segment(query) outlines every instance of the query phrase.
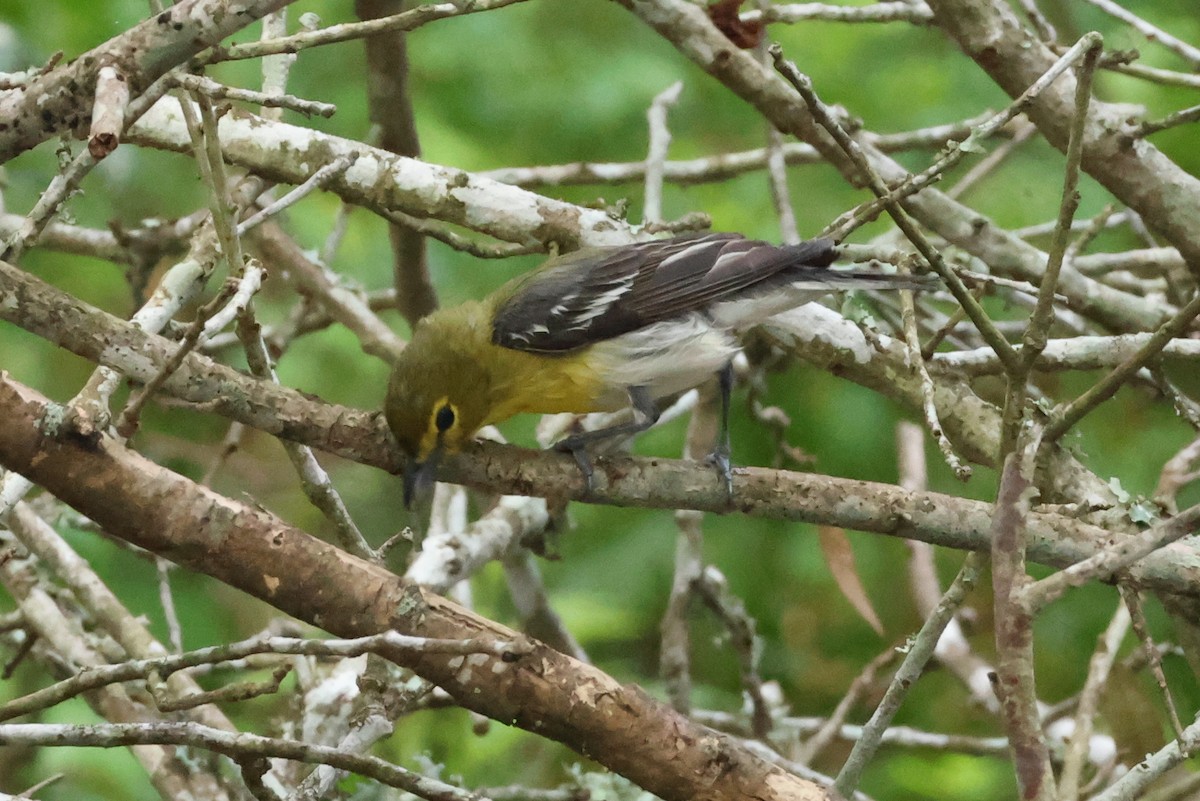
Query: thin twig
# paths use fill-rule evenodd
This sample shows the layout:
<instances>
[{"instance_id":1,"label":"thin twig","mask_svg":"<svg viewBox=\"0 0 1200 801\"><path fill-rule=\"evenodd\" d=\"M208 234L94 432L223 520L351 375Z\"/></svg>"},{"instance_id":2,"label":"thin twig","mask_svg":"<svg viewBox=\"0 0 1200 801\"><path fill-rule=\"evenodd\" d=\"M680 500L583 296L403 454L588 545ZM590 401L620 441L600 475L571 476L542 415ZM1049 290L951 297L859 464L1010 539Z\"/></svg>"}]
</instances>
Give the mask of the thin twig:
<instances>
[{"instance_id":1,"label":"thin twig","mask_svg":"<svg viewBox=\"0 0 1200 801\"><path fill-rule=\"evenodd\" d=\"M1046 346L1055 318L1054 307L1055 293L1067 251L1070 228L1080 200L1077 188L1083 144L1083 133L1091 101L1091 89L1097 61L1103 47L1103 37L1093 31L1081 38L1073 50L1083 47L1083 57L1076 82L1074 114L1071 121L1059 212L1036 303L1022 338L1022 347L1017 369L1009 371L1002 421L1000 452L1001 458L1016 445L1019 429L1026 416L1026 403L1029 393L1028 378L1034 364Z\"/></svg>"},{"instance_id":2,"label":"thin twig","mask_svg":"<svg viewBox=\"0 0 1200 801\"><path fill-rule=\"evenodd\" d=\"M667 159L671 136L667 121L669 109L677 103L683 88L683 81L678 81L655 96L647 112L647 117L649 132L649 143L646 161L643 220L645 224L662 221L662 197L664 165Z\"/></svg>"},{"instance_id":3,"label":"thin twig","mask_svg":"<svg viewBox=\"0 0 1200 801\"><path fill-rule=\"evenodd\" d=\"M1051 443L1057 440L1085 416L1109 398L1140 369L1156 357L1171 340L1181 335L1200 312L1200 295L1197 295L1173 317L1158 329L1139 350L1072 402L1055 410L1045 425L1044 442Z\"/></svg>"},{"instance_id":4,"label":"thin twig","mask_svg":"<svg viewBox=\"0 0 1200 801\"><path fill-rule=\"evenodd\" d=\"M317 170L310 178L281 197L240 222L237 227L237 234L242 237L250 230L310 194L347 170L357 159L357 154L353 153L346 156L341 156Z\"/></svg>"},{"instance_id":5,"label":"thin twig","mask_svg":"<svg viewBox=\"0 0 1200 801\"><path fill-rule=\"evenodd\" d=\"M1115 63L1103 65L1105 69L1138 78L1152 83L1170 86L1178 86L1193 89L1200 89L1200 75L1146 66L1141 64Z\"/></svg>"},{"instance_id":6,"label":"thin twig","mask_svg":"<svg viewBox=\"0 0 1200 801\"><path fill-rule=\"evenodd\" d=\"M768 124L766 133L768 141L767 174L771 191L772 200L779 223L780 241L786 244L798 244L801 239L792 202L783 150L784 141L783 134Z\"/></svg>"},{"instance_id":7,"label":"thin twig","mask_svg":"<svg viewBox=\"0 0 1200 801\"><path fill-rule=\"evenodd\" d=\"M210 316L223 306L236 293L237 283L227 282L213 298L198 310L196 319L192 322L170 358L144 386L130 398L118 418L116 428L119 435L126 439L130 438L136 431L140 424L139 420L142 408L158 390L179 368L203 336L205 325Z\"/></svg>"},{"instance_id":8,"label":"thin twig","mask_svg":"<svg viewBox=\"0 0 1200 801\"><path fill-rule=\"evenodd\" d=\"M507 554L502 561L509 595L522 622L522 631L586 664L590 664L590 659L584 649L567 628L562 619L550 604L550 597L533 555L527 547L516 552Z\"/></svg>"},{"instance_id":9,"label":"thin twig","mask_svg":"<svg viewBox=\"0 0 1200 801\"><path fill-rule=\"evenodd\" d=\"M394 209L375 210L381 216L395 224L407 226L424 235L432 237L455 249L479 258L492 259L508 258L514 256L545 252L545 246L539 242L510 243L506 242L483 244L460 234L435 221L421 219Z\"/></svg>"},{"instance_id":10,"label":"thin twig","mask_svg":"<svg viewBox=\"0 0 1200 801\"><path fill-rule=\"evenodd\" d=\"M332 523L340 541L347 550L364 559L379 562L378 555L363 536L327 472L322 468L309 447L285 440L280 440L299 477L306 496ZM253 304L247 304L237 319L237 333L243 345L251 372L258 377L277 384L278 380L262 335L261 329L254 317Z\"/></svg>"},{"instance_id":11,"label":"thin twig","mask_svg":"<svg viewBox=\"0 0 1200 801\"><path fill-rule=\"evenodd\" d=\"M685 714L691 710L691 633L688 618L688 610L704 568L703 512L681 509L673 514L677 530L672 581L670 592L660 625L661 643L660 647L659 670L673 708ZM701 386L688 425L683 457L697 462L710 451L718 435L718 399L716 382L710 381Z\"/></svg>"},{"instance_id":12,"label":"thin twig","mask_svg":"<svg viewBox=\"0 0 1200 801\"><path fill-rule=\"evenodd\" d=\"M229 300L219 309L206 319L201 336L201 342L218 334L243 314L259 291L266 276L266 271L253 258L237 279L229 282L233 289Z\"/></svg>"},{"instance_id":13,"label":"thin twig","mask_svg":"<svg viewBox=\"0 0 1200 801\"><path fill-rule=\"evenodd\" d=\"M1077 705L1073 730L1064 755L1059 780L1059 801L1076 801L1080 794L1080 779L1086 760L1101 691L1116 658L1118 649L1130 627L1130 615L1124 604L1120 604L1103 634L1099 637Z\"/></svg>"},{"instance_id":14,"label":"thin twig","mask_svg":"<svg viewBox=\"0 0 1200 801\"><path fill-rule=\"evenodd\" d=\"M478 176L522 187L631 183L644 181L646 163L642 161L613 163L579 162L567 164L504 168L478 172ZM772 149L765 147L688 160L669 161L664 164L664 181L684 186L726 180L748 172L767 168ZM993 116L990 112L981 117L899 133L881 134L865 131L858 134L882 152L891 153L923 148L943 147L949 140L960 140L970 134L970 129ZM823 159L815 148L803 142L783 142L782 157L788 166L822 163Z\"/></svg>"},{"instance_id":15,"label":"thin twig","mask_svg":"<svg viewBox=\"0 0 1200 801\"><path fill-rule=\"evenodd\" d=\"M162 712L174 712L216 703L233 703L252 699L278 692L283 681L290 673L292 669L290 665L281 665L274 669L270 678L260 681L252 681L236 682L213 690L199 691L192 694L172 696L157 691L157 687L151 682L152 695L155 701L155 706Z\"/></svg>"},{"instance_id":16,"label":"thin twig","mask_svg":"<svg viewBox=\"0 0 1200 801\"><path fill-rule=\"evenodd\" d=\"M1019 4L1034 27L1041 41L1048 43L1055 43L1058 37L1055 29L1037 7L1034 0L1019 0Z\"/></svg>"},{"instance_id":17,"label":"thin twig","mask_svg":"<svg viewBox=\"0 0 1200 801\"><path fill-rule=\"evenodd\" d=\"M201 93L192 93L194 104L184 98L179 104L191 141L194 157L202 180L208 189L208 204L212 222L222 254L231 272L239 271L244 262L241 256L240 241L237 236L226 170L219 137L217 115L209 99Z\"/></svg>"},{"instance_id":18,"label":"thin twig","mask_svg":"<svg viewBox=\"0 0 1200 801\"><path fill-rule=\"evenodd\" d=\"M459 15L494 10L524 0L472 0L472 2L446 2L423 5L388 17L355 23L345 23L274 39L214 48L202 61L209 63L239 59L247 59L282 53L294 53L307 48L374 36L388 31L411 31L429 22Z\"/></svg>"},{"instance_id":19,"label":"thin twig","mask_svg":"<svg viewBox=\"0 0 1200 801\"><path fill-rule=\"evenodd\" d=\"M1155 41L1174 52L1189 63L1193 69L1200 70L1200 50L1132 13L1112 0L1084 0L1106 13L1128 24L1150 40Z\"/></svg>"},{"instance_id":20,"label":"thin twig","mask_svg":"<svg viewBox=\"0 0 1200 801\"><path fill-rule=\"evenodd\" d=\"M943 595L938 605L926 619L918 633L908 644L905 656L883 697L848 756L835 781L834 788L842 797L847 798L855 791L864 771L882 743L883 736L910 690L933 655L940 636L976 583L981 569L986 563L986 557L978 553L967 555L957 576Z\"/></svg>"},{"instance_id":21,"label":"thin twig","mask_svg":"<svg viewBox=\"0 0 1200 801\"><path fill-rule=\"evenodd\" d=\"M786 161L784 154L785 137L775 126L768 123L764 126L767 142L766 148L767 156L766 165L768 185L771 191L771 198L779 224L780 241L785 244L798 244L802 240L797 224L791 198ZM755 54L765 66L769 67L771 59L768 49L768 38L764 36L755 47ZM768 14L775 7L770 0L757 0L756 5L763 14Z\"/></svg>"},{"instance_id":22,"label":"thin twig","mask_svg":"<svg viewBox=\"0 0 1200 801\"><path fill-rule=\"evenodd\" d=\"M1132 627L1141 645L1141 652L1161 692L1172 728L1177 738L1183 738L1183 728L1176 704L1162 667L1162 655L1150 636L1149 629L1138 591L1125 582L1119 582L1118 587L1122 600L1130 615Z\"/></svg>"},{"instance_id":23,"label":"thin twig","mask_svg":"<svg viewBox=\"0 0 1200 801\"><path fill-rule=\"evenodd\" d=\"M843 238L853 229L873 220L887 207L893 206L899 200L916 193L940 179L943 174L970 153L977 152L981 147L979 143L991 137L1005 125L1032 105L1036 99L1068 69L1096 47L1099 34L1091 33L1085 35L1049 68L1018 97L1004 109L973 129L961 143L953 143L944 150L937 160L920 173L908 176L901 184L886 192L876 192L877 198L849 212L830 225L830 234L839 239Z\"/></svg>"},{"instance_id":24,"label":"thin twig","mask_svg":"<svg viewBox=\"0 0 1200 801\"><path fill-rule=\"evenodd\" d=\"M771 707L763 691L763 683L758 671L762 646L757 634L755 621L748 613L743 602L731 592L723 575L714 566L706 566L694 584L696 594L720 620L728 632L730 644L738 659L743 689L748 697L752 710L751 717L753 730L758 737L765 738L773 727Z\"/></svg>"},{"instance_id":25,"label":"thin twig","mask_svg":"<svg viewBox=\"0 0 1200 801\"><path fill-rule=\"evenodd\" d=\"M938 358L937 350L951 333L966 319L966 311L960 306L953 311L930 335L921 348L921 358L925 361L931 361ZM988 285L983 284L972 291L978 301L984 294ZM996 355L987 347L979 349L991 356ZM998 358L995 363L999 366Z\"/></svg>"},{"instance_id":26,"label":"thin twig","mask_svg":"<svg viewBox=\"0 0 1200 801\"><path fill-rule=\"evenodd\" d=\"M1188 758L1200 747L1200 717L1183 731L1182 735L1153 754L1147 755L1126 774L1103 792L1091 797L1091 801L1134 801L1141 798L1149 785Z\"/></svg>"},{"instance_id":27,"label":"thin twig","mask_svg":"<svg viewBox=\"0 0 1200 801\"><path fill-rule=\"evenodd\" d=\"M1170 514L1174 515L1178 513L1177 498L1179 490L1200 476L1195 467L1200 460L1200 436L1181 449L1164 464L1152 498Z\"/></svg>"},{"instance_id":28,"label":"thin twig","mask_svg":"<svg viewBox=\"0 0 1200 801\"><path fill-rule=\"evenodd\" d=\"M911 291L900 291L900 299L903 327L910 366L916 372L922 391L922 412L926 426L937 444L944 460L961 482L969 480L973 471L956 453L940 422L935 400L936 389L922 354L922 348L917 328L915 307Z\"/></svg>"},{"instance_id":29,"label":"thin twig","mask_svg":"<svg viewBox=\"0 0 1200 801\"><path fill-rule=\"evenodd\" d=\"M889 647L870 661L853 680L845 693L829 716L808 739L801 743L792 756L794 761L807 765L811 764L838 735L842 731L847 717L852 710L873 687L877 673L896 659L901 648ZM870 727L864 727L864 733Z\"/></svg>"},{"instance_id":30,"label":"thin twig","mask_svg":"<svg viewBox=\"0 0 1200 801\"><path fill-rule=\"evenodd\" d=\"M1157 132L1181 125L1188 124L1200 120L1200 104L1177 111L1159 120L1142 122L1138 127L1137 136L1145 137Z\"/></svg>"},{"instance_id":31,"label":"thin twig","mask_svg":"<svg viewBox=\"0 0 1200 801\"><path fill-rule=\"evenodd\" d=\"M1038 237L1051 235L1057 227L1057 220L1046 222L1014 229L1010 232L1015 236L1024 239L1030 239ZM1115 213L1107 218L1104 225L1105 229L1111 229L1126 225L1132 225L1136 216L1131 210L1126 209ZM1078 219L1072 222L1072 232L1081 232L1093 223L1091 219L1082 220Z\"/></svg>"},{"instance_id":32,"label":"thin twig","mask_svg":"<svg viewBox=\"0 0 1200 801\"><path fill-rule=\"evenodd\" d=\"M173 77L177 85L190 91L203 94L214 100L235 100L272 108L289 109L307 117L318 116L327 118L333 116L337 110L335 105L321 102L308 100L284 94L276 94L238 88L225 85L206 77L184 73Z\"/></svg>"},{"instance_id":33,"label":"thin twig","mask_svg":"<svg viewBox=\"0 0 1200 801\"><path fill-rule=\"evenodd\" d=\"M145 678L154 673L165 676L180 670L201 665L228 663L258 654L280 654L347 658L369 653L379 653L396 650L418 653L435 653L453 655L489 654L510 660L527 652L529 646L520 642L494 639L434 639L389 632L353 639L306 639L286 637L265 637L205 648L174 655L129 661L111 666L92 666L63 681L0 705L0 721L46 709L85 692L113 684Z\"/></svg>"},{"instance_id":34,"label":"thin twig","mask_svg":"<svg viewBox=\"0 0 1200 801\"><path fill-rule=\"evenodd\" d=\"M687 714L691 709L691 635L687 612L693 595L693 588L703 569L703 512L691 510L677 510L674 515L677 530L672 585L660 625L659 674L664 683L667 697L675 710Z\"/></svg>"},{"instance_id":35,"label":"thin twig","mask_svg":"<svg viewBox=\"0 0 1200 801\"><path fill-rule=\"evenodd\" d=\"M183 651L183 641L182 628L177 614L173 596L170 585L169 571L173 565L167 560L157 556L155 560L159 591L160 604L162 608L167 625L169 642L174 653L179 653Z\"/></svg>"},{"instance_id":36,"label":"thin twig","mask_svg":"<svg viewBox=\"0 0 1200 801\"><path fill-rule=\"evenodd\" d=\"M924 2L909 2L905 0L883 0L872 5L862 6L837 5L813 2L807 3L775 4L762 9L749 11L739 15L743 22L785 23L789 24L813 20L855 23L878 23L902 21L922 25L932 22L933 14Z\"/></svg>"},{"instance_id":37,"label":"thin twig","mask_svg":"<svg viewBox=\"0 0 1200 801\"><path fill-rule=\"evenodd\" d=\"M86 726L58 724L0 724L0 744L32 746L118 747L151 744L184 746L214 751L238 759L250 757L272 757L328 765L365 776L386 785L408 791L430 801L488 801L484 798L454 786L407 770L377 757L347 753L335 748L309 744L301 741L266 737L245 733L232 733L193 723L136 723L132 724L97 724Z\"/></svg>"},{"instance_id":38,"label":"thin twig","mask_svg":"<svg viewBox=\"0 0 1200 801\"><path fill-rule=\"evenodd\" d=\"M1025 119L1012 122L1017 132L1007 141L1003 142L975 165L952 186L946 190L946 196L956 200L961 198L1001 165L1005 161L1022 145L1034 137L1038 132L1037 127Z\"/></svg>"},{"instance_id":39,"label":"thin twig","mask_svg":"<svg viewBox=\"0 0 1200 801\"><path fill-rule=\"evenodd\" d=\"M285 280L294 285L300 295L309 297L331 318L344 326L357 337L363 351L390 363L405 344L379 316L368 301L358 292L344 285L343 281L322 262L313 261L277 224L267 224L255 231L254 239L263 256L279 268ZM296 327L295 334L316 329L314 325L304 325L303 314ZM380 304L386 307L387 302L385 298Z\"/></svg>"},{"instance_id":40,"label":"thin twig","mask_svg":"<svg viewBox=\"0 0 1200 801\"><path fill-rule=\"evenodd\" d=\"M1200 503L1170 519L1137 533L1117 538L1113 543L1086 559L1023 588L1019 594L1022 605L1030 612L1037 612L1058 598L1071 587L1108 578L1119 571L1124 570L1151 553L1195 532L1200 523Z\"/></svg>"},{"instance_id":41,"label":"thin twig","mask_svg":"<svg viewBox=\"0 0 1200 801\"><path fill-rule=\"evenodd\" d=\"M951 292L968 313L980 333L1006 366L1015 368L1017 357L1015 352L959 278L954 273L897 201L890 198L886 203L886 209L921 255L947 284ZM845 131L815 94L810 79L799 72L794 65L784 59L780 47L773 45L771 51L776 68L793 86L802 97L815 118L834 138L866 178L873 192L880 198L889 198L889 192L882 180L872 169L860 147Z\"/></svg>"},{"instance_id":42,"label":"thin twig","mask_svg":"<svg viewBox=\"0 0 1200 801\"><path fill-rule=\"evenodd\" d=\"M1048 255L1047 265L1041 283L1036 306L1031 316L1023 343L1022 360L1025 374L1044 348L1054 321L1054 296L1068 243L1068 235L1080 199L1077 188L1083 145L1083 132L1091 101L1091 90L1096 64L1103 46L1103 38L1095 32L1083 36L1077 45L1084 48L1083 58L1077 73L1074 114L1070 128L1059 214Z\"/></svg>"}]
</instances>

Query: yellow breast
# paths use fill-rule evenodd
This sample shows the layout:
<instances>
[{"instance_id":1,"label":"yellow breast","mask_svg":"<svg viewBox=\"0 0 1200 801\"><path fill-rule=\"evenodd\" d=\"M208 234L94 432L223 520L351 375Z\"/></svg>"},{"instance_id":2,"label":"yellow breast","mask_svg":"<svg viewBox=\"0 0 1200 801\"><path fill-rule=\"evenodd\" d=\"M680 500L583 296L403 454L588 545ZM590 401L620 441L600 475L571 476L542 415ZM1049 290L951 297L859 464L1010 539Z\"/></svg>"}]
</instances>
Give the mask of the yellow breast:
<instances>
[{"instance_id":1,"label":"yellow breast","mask_svg":"<svg viewBox=\"0 0 1200 801\"><path fill-rule=\"evenodd\" d=\"M587 413L620 409L628 402L621 388L610 385L588 363L588 349L562 354L545 354L529 353L490 345L485 355L494 381L493 396L498 400L488 416L489 423L499 422L520 413Z\"/></svg>"}]
</instances>

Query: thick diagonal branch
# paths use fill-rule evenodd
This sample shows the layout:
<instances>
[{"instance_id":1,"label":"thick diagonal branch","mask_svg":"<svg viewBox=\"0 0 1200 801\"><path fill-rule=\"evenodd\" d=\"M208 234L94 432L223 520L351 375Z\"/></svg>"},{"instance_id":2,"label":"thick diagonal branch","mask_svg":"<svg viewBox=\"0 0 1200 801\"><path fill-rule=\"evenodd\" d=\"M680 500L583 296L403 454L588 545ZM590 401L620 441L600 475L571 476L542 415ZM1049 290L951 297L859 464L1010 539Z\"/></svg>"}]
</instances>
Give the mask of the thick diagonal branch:
<instances>
[{"instance_id":1,"label":"thick diagonal branch","mask_svg":"<svg viewBox=\"0 0 1200 801\"><path fill-rule=\"evenodd\" d=\"M90 442L53 423L55 407L34 391L0 375L0 462L43 486L113 534L199 572L203 572L259 598L282 611L344 637L358 637L390 630L410 635L446 639L491 638L517 642L522 636L292 527L259 508L231 500L145 459L107 436ZM466 707L570 745L666 800L821 799L821 789L759 759L734 741L690 721L633 686L623 685L599 670L537 643L527 654L474 654L467 657L407 650L385 651L385 656L441 686Z\"/></svg>"}]
</instances>

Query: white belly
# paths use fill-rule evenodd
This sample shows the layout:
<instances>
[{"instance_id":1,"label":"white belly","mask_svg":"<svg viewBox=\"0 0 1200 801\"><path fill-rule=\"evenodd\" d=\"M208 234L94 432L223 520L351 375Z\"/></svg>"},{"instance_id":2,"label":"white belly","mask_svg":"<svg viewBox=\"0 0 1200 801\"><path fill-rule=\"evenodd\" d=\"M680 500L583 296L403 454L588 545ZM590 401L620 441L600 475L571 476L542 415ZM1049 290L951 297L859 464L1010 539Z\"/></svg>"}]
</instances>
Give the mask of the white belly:
<instances>
[{"instance_id":1,"label":"white belly","mask_svg":"<svg viewBox=\"0 0 1200 801\"><path fill-rule=\"evenodd\" d=\"M702 315L697 314L679 319L661 322L596 344L589 355L589 360L611 390L606 394L605 403L619 409L628 404L626 389L632 386L645 386L657 398L692 388L702 383L732 359L738 350L738 343L731 334L713 327Z\"/></svg>"}]
</instances>

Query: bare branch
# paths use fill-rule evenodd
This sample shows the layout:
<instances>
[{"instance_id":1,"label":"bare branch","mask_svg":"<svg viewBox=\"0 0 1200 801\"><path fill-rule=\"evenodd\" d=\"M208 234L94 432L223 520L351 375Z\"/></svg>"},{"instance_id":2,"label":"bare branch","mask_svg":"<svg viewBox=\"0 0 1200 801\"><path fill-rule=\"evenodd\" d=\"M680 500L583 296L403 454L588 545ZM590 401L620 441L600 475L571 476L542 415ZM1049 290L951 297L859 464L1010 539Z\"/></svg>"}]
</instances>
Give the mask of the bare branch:
<instances>
[{"instance_id":1,"label":"bare branch","mask_svg":"<svg viewBox=\"0 0 1200 801\"><path fill-rule=\"evenodd\" d=\"M0 163L54 135L75 128L90 119L95 87L101 67L120 63L131 94L138 95L167 72L227 36L286 4L289 0L186 0L67 63L42 72L15 89L0 95L0 118L8 122L0 135Z\"/></svg>"},{"instance_id":2,"label":"bare branch","mask_svg":"<svg viewBox=\"0 0 1200 801\"><path fill-rule=\"evenodd\" d=\"M1111 0L1085 0L1085 1L1131 26L1147 38L1160 44L1189 62L1192 69L1200 69L1200 50L1141 18Z\"/></svg>"},{"instance_id":3,"label":"bare branch","mask_svg":"<svg viewBox=\"0 0 1200 801\"><path fill-rule=\"evenodd\" d=\"M1037 707L1033 658L1032 613L1023 602L1021 591L1027 578L1026 569L1030 506L1034 492L1032 481L1039 441L1038 433L1025 432L1006 457L997 496L992 543L993 585L996 647L997 651L995 687L1000 703L1002 718L1011 746L1022 801L1052 801L1056 794L1054 777Z\"/></svg>"},{"instance_id":4,"label":"bare branch","mask_svg":"<svg viewBox=\"0 0 1200 801\"><path fill-rule=\"evenodd\" d=\"M178 745L215 751L239 761L252 757L274 757L328 765L371 778L385 785L409 791L430 801L468 801L473 795L459 788L405 769L375 757L349 753L325 746L309 744L301 741L266 737L245 733L232 733L192 723L134 723L130 724L97 724L89 726L74 726L58 724L0 724L0 743L7 745L80 746L107 748L136 745Z\"/></svg>"},{"instance_id":5,"label":"bare branch","mask_svg":"<svg viewBox=\"0 0 1200 801\"><path fill-rule=\"evenodd\" d=\"M96 79L95 101L93 106L91 127L88 136L88 152L96 161L100 161L117 148L125 123L125 116L130 98L129 84L124 75L111 65L101 67Z\"/></svg>"},{"instance_id":6,"label":"bare branch","mask_svg":"<svg viewBox=\"0 0 1200 801\"><path fill-rule=\"evenodd\" d=\"M523 187L631 183L645 180L645 160L622 163L580 163L542 166L500 168L476 173L482 177ZM719 154L699 159L664 162L663 181L685 185L725 180L747 172L767 168L774 148L765 147L746 151ZM859 135L884 152L890 153L922 148L942 147L950 140L960 140L968 135L971 129L992 115L988 113L979 118L900 133L884 134L862 131ZM821 163L822 157L816 148L804 143L784 141L780 149L783 160L789 166Z\"/></svg>"},{"instance_id":7,"label":"bare branch","mask_svg":"<svg viewBox=\"0 0 1200 801\"><path fill-rule=\"evenodd\" d=\"M198 92L214 100L233 100L255 104L271 108L279 108L291 110L306 116L332 117L337 109L333 104L308 100L284 94L267 93L227 86L209 78L185 73L174 76L172 80L178 85L192 92Z\"/></svg>"},{"instance_id":8,"label":"bare branch","mask_svg":"<svg viewBox=\"0 0 1200 801\"><path fill-rule=\"evenodd\" d=\"M664 164L667 158L671 136L667 123L668 110L677 102L684 84L680 81L673 84L656 96L647 112L649 131L649 144L646 162L646 168L643 221L647 223L660 222L662 218L662 193Z\"/></svg>"},{"instance_id":9,"label":"bare branch","mask_svg":"<svg viewBox=\"0 0 1200 801\"><path fill-rule=\"evenodd\" d=\"M791 24L811 20L818 20L853 23L877 23L901 21L922 25L928 24L932 19L932 13L923 2L909 2L905 0L893 0L860 7L814 3L773 4L762 10L749 11L742 14L741 19L746 22L786 23Z\"/></svg>"},{"instance_id":10,"label":"bare branch","mask_svg":"<svg viewBox=\"0 0 1200 801\"><path fill-rule=\"evenodd\" d=\"M314 169L356 152L359 157L352 167L329 183L330 190L350 201L383 211L396 209L420 217L432 217L513 242L524 243L541 235L566 246L620 244L634 240L629 227L600 210L589 210L446 167L441 167L296 126L266 121L243 112L232 112L220 117L220 143L226 159L247 169L264 171L298 185L309 178ZM190 146L180 104L166 98L128 132L131 140L152 146L180 150Z\"/></svg>"},{"instance_id":11,"label":"bare branch","mask_svg":"<svg viewBox=\"0 0 1200 801\"><path fill-rule=\"evenodd\" d=\"M524 0L477 0L469 3L444 2L427 4L392 16L355 23L346 23L296 34L286 37L215 48L204 60L206 64L229 60L257 58L282 53L295 53L307 48L374 36L385 32L413 30L429 22L460 15L497 9Z\"/></svg>"},{"instance_id":12,"label":"bare branch","mask_svg":"<svg viewBox=\"0 0 1200 801\"><path fill-rule=\"evenodd\" d=\"M41 433L37 421L45 418L46 402L0 374L0 407L10 424L0 428L0 463L17 468L87 514L109 532L156 552L169 552L176 560L260 597L295 617L319 621L328 631L358 637L387 630L415 636L494 637L528 643L530 651L516 657L421 655L390 650L384 655L444 688L468 708L564 741L668 801L691 799L708 793L733 796L752 792L767 800L820 799L821 789L760 759L728 738L716 737L635 688L626 687L608 675L477 616L370 563L360 560L289 526L264 511L227 499L157 466L109 439L94 449L68 437L58 441ZM679 736L712 743L716 749L675 749ZM632 727L642 733L643 748L628 749L626 737Z\"/></svg>"},{"instance_id":13,"label":"bare branch","mask_svg":"<svg viewBox=\"0 0 1200 801\"><path fill-rule=\"evenodd\" d=\"M1170 519L1131 536L1122 537L1087 559L1024 588L1020 592L1020 602L1031 612L1037 612L1062 595L1069 587L1078 586L1098 578L1107 578L1135 563L1149 554L1195 532L1200 525L1200 504Z\"/></svg>"},{"instance_id":14,"label":"bare branch","mask_svg":"<svg viewBox=\"0 0 1200 801\"><path fill-rule=\"evenodd\" d=\"M959 573L915 637L908 643L904 658L885 694L866 725L839 773L834 787L844 797L848 797L855 791L864 770L874 755L901 704L933 655L943 631L976 583L981 569L986 561L981 555L972 554L967 557Z\"/></svg>"}]
</instances>

